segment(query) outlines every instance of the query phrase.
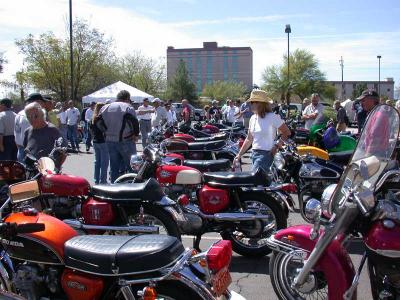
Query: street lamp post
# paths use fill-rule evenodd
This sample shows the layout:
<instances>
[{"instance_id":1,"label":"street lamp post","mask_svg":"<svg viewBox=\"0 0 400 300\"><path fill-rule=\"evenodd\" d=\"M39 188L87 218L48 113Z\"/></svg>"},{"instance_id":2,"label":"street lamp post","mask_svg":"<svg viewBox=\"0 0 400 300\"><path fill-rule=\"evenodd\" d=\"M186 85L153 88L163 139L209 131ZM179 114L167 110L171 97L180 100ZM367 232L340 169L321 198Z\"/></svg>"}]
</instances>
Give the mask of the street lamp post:
<instances>
[{"instance_id":1,"label":"street lamp post","mask_svg":"<svg viewBox=\"0 0 400 300\"><path fill-rule=\"evenodd\" d=\"M70 80L71 92L70 90L71 96L71 100L74 100L74 81L73 62L73 33L72 14L72 0L69 0L69 20L70 48Z\"/></svg>"},{"instance_id":2,"label":"street lamp post","mask_svg":"<svg viewBox=\"0 0 400 300\"><path fill-rule=\"evenodd\" d=\"M289 57L290 53L289 49L289 36L291 32L291 28L290 24L286 24L285 29L285 33L287 33L287 76L288 82L287 101L287 117L291 116L290 115L290 97L289 93L290 83L290 61Z\"/></svg>"},{"instance_id":3,"label":"street lamp post","mask_svg":"<svg viewBox=\"0 0 400 300\"><path fill-rule=\"evenodd\" d=\"M377 56L378 60L378 75L379 73L378 77L379 75L378 80L378 94L380 98L380 65L381 65L380 63L381 59L381 55L379 55Z\"/></svg>"},{"instance_id":4,"label":"street lamp post","mask_svg":"<svg viewBox=\"0 0 400 300\"><path fill-rule=\"evenodd\" d=\"M340 62L341 70L341 99L343 102L344 98L344 79L343 75L344 61L342 55L341 58L339 62Z\"/></svg>"}]
</instances>

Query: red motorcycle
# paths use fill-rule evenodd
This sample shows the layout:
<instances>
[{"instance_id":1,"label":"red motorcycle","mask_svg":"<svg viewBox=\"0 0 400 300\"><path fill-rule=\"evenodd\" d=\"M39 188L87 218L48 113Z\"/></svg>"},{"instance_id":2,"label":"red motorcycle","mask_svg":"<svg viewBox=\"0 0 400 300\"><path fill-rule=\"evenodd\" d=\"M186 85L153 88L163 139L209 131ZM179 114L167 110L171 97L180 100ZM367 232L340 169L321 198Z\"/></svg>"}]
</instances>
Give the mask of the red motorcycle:
<instances>
[{"instance_id":1,"label":"red motorcycle","mask_svg":"<svg viewBox=\"0 0 400 300\"><path fill-rule=\"evenodd\" d=\"M65 221L77 230L85 232L110 233L116 232L137 233L156 233L160 231L180 239L180 233L173 216L179 215L179 208L175 202L165 196L160 185L153 178L141 183L125 185L99 185L91 186L85 178L61 173L61 168L66 156L66 149L60 146L62 142L58 140L50 156L37 160L33 157L28 157L26 166L16 162L0 163L0 177L9 184L27 179L36 179L44 196L34 205L39 211L43 211ZM158 218L149 220L144 217L147 211Z\"/></svg>"},{"instance_id":2,"label":"red motorcycle","mask_svg":"<svg viewBox=\"0 0 400 300\"><path fill-rule=\"evenodd\" d=\"M338 185L331 185L326 188L322 196L322 204L313 198L306 204L306 213L309 219L315 221L313 226L304 225L291 227L277 232L269 238L267 243L274 251L270 261L269 272L273 287L279 299L328 299L332 300L347 299L357 299L357 287L363 267L367 259L373 299L400 299L400 198L389 190L399 190L400 170L397 163L392 160L399 132L399 114L392 106L379 105L369 115L351 161L345 170ZM356 272L346 248L347 242L353 236L361 237L366 248L360 264Z\"/></svg>"},{"instance_id":3,"label":"red motorcycle","mask_svg":"<svg viewBox=\"0 0 400 300\"><path fill-rule=\"evenodd\" d=\"M261 170L254 172L226 172L202 173L198 170L186 166L164 163L163 157L157 149L147 146L143 152L143 158L134 155L131 165L136 174L127 174L117 179L115 183L124 182L141 182L154 177L163 187L164 192L173 199L177 199L182 211L176 218L181 233L196 236L193 247L198 248L202 234L209 232L219 232L224 239L231 240L234 251L242 255L253 256L263 256L271 251L265 243L266 238L276 230L286 228L289 209L293 204L288 204L291 198L287 196L277 188L268 187L271 179Z\"/></svg>"},{"instance_id":4,"label":"red motorcycle","mask_svg":"<svg viewBox=\"0 0 400 300\"><path fill-rule=\"evenodd\" d=\"M137 235L123 236L101 235L80 235L65 223L49 215L41 213L26 204L41 198L40 186L36 180L30 180L10 186L10 201L15 211L8 216L0 224L0 232L2 252L0 263L0 277L3 290L14 292L28 299L36 300L43 299L68 299L72 300L123 299L127 300L144 299L148 300L165 299L244 299L228 290L231 279L228 268L231 260L231 246L228 240L215 243L207 252L199 253L191 249L185 250L177 238L163 235ZM10 299L19 299L9 294Z\"/></svg>"}]
</instances>

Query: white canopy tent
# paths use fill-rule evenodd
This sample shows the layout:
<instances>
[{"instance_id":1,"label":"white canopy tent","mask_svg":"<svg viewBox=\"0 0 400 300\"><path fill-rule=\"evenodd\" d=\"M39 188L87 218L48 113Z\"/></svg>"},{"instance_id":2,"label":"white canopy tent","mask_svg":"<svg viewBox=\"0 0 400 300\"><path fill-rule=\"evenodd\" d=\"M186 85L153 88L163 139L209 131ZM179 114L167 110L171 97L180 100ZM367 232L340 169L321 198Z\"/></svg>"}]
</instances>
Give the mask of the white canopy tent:
<instances>
[{"instance_id":1,"label":"white canopy tent","mask_svg":"<svg viewBox=\"0 0 400 300\"><path fill-rule=\"evenodd\" d=\"M89 104L92 102L105 102L108 100L115 101L118 93L122 90L126 90L130 93L131 97L131 101L138 103L142 103L143 99L147 98L150 100L154 99L154 97L136 88L119 81L115 83L105 87L93 93L82 98L82 103L85 107L85 104Z\"/></svg>"}]
</instances>

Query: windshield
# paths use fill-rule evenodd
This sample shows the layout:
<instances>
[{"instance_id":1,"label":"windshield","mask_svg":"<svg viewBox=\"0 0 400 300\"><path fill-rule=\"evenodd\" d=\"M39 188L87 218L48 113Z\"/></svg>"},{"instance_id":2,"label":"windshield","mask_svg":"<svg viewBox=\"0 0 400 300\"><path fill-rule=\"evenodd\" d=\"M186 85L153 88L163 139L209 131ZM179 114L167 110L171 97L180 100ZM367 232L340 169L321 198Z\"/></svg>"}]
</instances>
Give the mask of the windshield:
<instances>
[{"instance_id":1,"label":"windshield","mask_svg":"<svg viewBox=\"0 0 400 300\"><path fill-rule=\"evenodd\" d=\"M328 214L332 215L334 213L338 214L339 209L343 203L342 203L345 198L345 193L353 187L360 183L364 183L364 186L373 188L383 171L386 167L392 156L397 142L399 131L399 115L396 109L387 105L379 105L370 113L366 121L352 158L342 175L339 183L336 188L334 193L331 198L328 209ZM364 181L360 173L360 167L362 163L368 179Z\"/></svg>"}]
</instances>

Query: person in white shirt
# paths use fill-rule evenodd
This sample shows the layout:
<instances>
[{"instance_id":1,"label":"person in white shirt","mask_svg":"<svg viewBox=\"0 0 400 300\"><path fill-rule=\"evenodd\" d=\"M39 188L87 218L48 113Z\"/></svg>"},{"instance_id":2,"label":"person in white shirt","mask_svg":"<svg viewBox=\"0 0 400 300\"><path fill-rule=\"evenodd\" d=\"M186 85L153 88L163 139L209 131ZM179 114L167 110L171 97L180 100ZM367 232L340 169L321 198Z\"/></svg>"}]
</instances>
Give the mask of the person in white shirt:
<instances>
[{"instance_id":1,"label":"person in white shirt","mask_svg":"<svg viewBox=\"0 0 400 300\"><path fill-rule=\"evenodd\" d=\"M225 109L226 121L228 125L232 125L234 124L236 120L236 116L240 113L240 109L237 107L236 107L234 102L232 101L230 101L229 104L229 106Z\"/></svg>"},{"instance_id":2,"label":"person in white shirt","mask_svg":"<svg viewBox=\"0 0 400 300\"><path fill-rule=\"evenodd\" d=\"M153 103L154 109L155 110L152 116L152 124L153 128L159 127L160 126L164 124L167 120L167 112L165 108L166 107L161 106L161 101L159 98L155 98L152 103Z\"/></svg>"},{"instance_id":3,"label":"person in white shirt","mask_svg":"<svg viewBox=\"0 0 400 300\"><path fill-rule=\"evenodd\" d=\"M313 124L319 124L323 122L323 118L324 106L318 102L320 99L319 94L315 93L314 92L311 96L311 104L305 107L305 108L302 114L302 119L305 120L305 128L309 130Z\"/></svg>"},{"instance_id":4,"label":"person in white shirt","mask_svg":"<svg viewBox=\"0 0 400 300\"><path fill-rule=\"evenodd\" d=\"M167 124L172 125L174 125L177 121L176 113L173 109L172 111L171 105L172 104L168 103L164 105L167 112Z\"/></svg>"},{"instance_id":5,"label":"person in white shirt","mask_svg":"<svg viewBox=\"0 0 400 300\"><path fill-rule=\"evenodd\" d=\"M26 129L28 129L31 125L29 121L26 117L25 111L23 108L17 115L15 119L14 135L18 151L17 154L17 159L19 162L23 162L25 157L25 149L23 145L25 134ZM44 109L48 100L43 97L40 93L31 93L25 101L26 105L31 103L36 102Z\"/></svg>"},{"instance_id":6,"label":"person in white shirt","mask_svg":"<svg viewBox=\"0 0 400 300\"><path fill-rule=\"evenodd\" d=\"M139 106L137 112L136 110L136 114L139 120L139 123L143 149L148 145L147 141L148 137L148 135L151 131L151 125L152 115L155 111L153 107L149 104L149 99L144 97L143 101L143 105Z\"/></svg>"},{"instance_id":7,"label":"person in white shirt","mask_svg":"<svg viewBox=\"0 0 400 300\"><path fill-rule=\"evenodd\" d=\"M67 134L71 144L71 148L75 151L80 151L77 136L77 131L78 123L80 119L80 114L79 110L75 107L74 108L73 102L71 99L68 103L69 108L66 110L67 128Z\"/></svg>"},{"instance_id":8,"label":"person in white shirt","mask_svg":"<svg viewBox=\"0 0 400 300\"><path fill-rule=\"evenodd\" d=\"M247 137L234 161L239 163L243 154L252 146L252 169L255 171L260 168L264 171L268 173L275 154L279 147L283 146L283 142L287 139L291 132L279 115L273 113L271 105L274 102L268 97L266 92L262 90L253 90L250 97L247 101L251 104L252 110L254 113L251 117L249 123L249 128ZM276 143L275 140L278 129L281 134L281 138Z\"/></svg>"},{"instance_id":9,"label":"person in white shirt","mask_svg":"<svg viewBox=\"0 0 400 300\"><path fill-rule=\"evenodd\" d=\"M59 124L59 130L62 138L66 141L68 136L67 133L67 118L66 113L67 105L66 103L62 103L62 106L58 114L57 113L57 117Z\"/></svg>"},{"instance_id":10,"label":"person in white shirt","mask_svg":"<svg viewBox=\"0 0 400 300\"><path fill-rule=\"evenodd\" d=\"M88 129L87 131L87 135L85 143L86 145L86 152L89 152L90 148L92 145L92 137L91 133L89 129L92 121L94 110L96 103L92 101L90 107L86 110L85 115L85 123Z\"/></svg>"},{"instance_id":11,"label":"person in white shirt","mask_svg":"<svg viewBox=\"0 0 400 300\"><path fill-rule=\"evenodd\" d=\"M242 114L240 109L241 105L240 100L237 100L235 106L237 108L236 110L237 112L235 114L235 124L237 124L241 126L243 125L243 114Z\"/></svg>"}]
</instances>

